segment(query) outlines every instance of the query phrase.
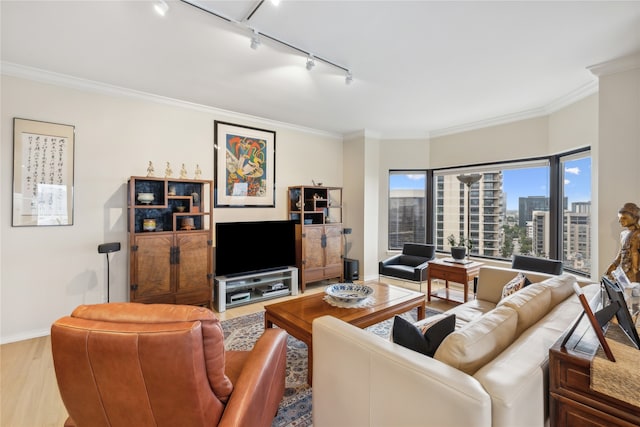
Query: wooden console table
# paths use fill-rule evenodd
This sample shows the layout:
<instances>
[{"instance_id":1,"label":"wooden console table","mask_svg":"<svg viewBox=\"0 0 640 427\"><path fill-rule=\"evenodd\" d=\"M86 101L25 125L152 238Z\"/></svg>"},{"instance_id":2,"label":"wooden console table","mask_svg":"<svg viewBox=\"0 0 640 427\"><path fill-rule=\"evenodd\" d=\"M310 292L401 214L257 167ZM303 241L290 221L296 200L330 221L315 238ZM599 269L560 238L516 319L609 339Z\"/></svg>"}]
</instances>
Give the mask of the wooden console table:
<instances>
[{"instance_id":1,"label":"wooden console table","mask_svg":"<svg viewBox=\"0 0 640 427\"><path fill-rule=\"evenodd\" d=\"M561 345L564 335L559 339L549 351L549 414L551 427L576 426L583 427L640 426L640 407L596 391L591 388L591 365L599 346L597 338L594 332L584 317L580 325L572 335L563 349ZM618 328L618 324L611 324L609 328Z\"/></svg>"},{"instance_id":2,"label":"wooden console table","mask_svg":"<svg viewBox=\"0 0 640 427\"><path fill-rule=\"evenodd\" d=\"M444 259L437 259L429 262L429 266L427 270L427 297L430 302L432 296L449 301L462 302L467 302L469 291L469 282L478 276L480 268L484 263L474 261L464 264ZM431 279L441 279L445 280L445 288L432 293L431 288ZM462 284L463 288L462 296L455 290L449 288L449 281Z\"/></svg>"}]
</instances>

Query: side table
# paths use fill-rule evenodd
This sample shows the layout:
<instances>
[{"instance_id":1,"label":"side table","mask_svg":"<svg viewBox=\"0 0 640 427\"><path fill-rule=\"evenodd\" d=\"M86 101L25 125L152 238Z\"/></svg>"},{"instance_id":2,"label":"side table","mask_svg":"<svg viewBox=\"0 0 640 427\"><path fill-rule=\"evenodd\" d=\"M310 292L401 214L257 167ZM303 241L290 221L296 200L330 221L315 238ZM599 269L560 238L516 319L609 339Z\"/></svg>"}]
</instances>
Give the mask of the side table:
<instances>
[{"instance_id":1,"label":"side table","mask_svg":"<svg viewBox=\"0 0 640 427\"><path fill-rule=\"evenodd\" d=\"M449 301L460 302L467 302L469 291L469 282L478 276L480 268L484 263L472 261L464 264L450 259L445 258L443 259L437 259L429 262L429 266L427 270L427 300L430 301L432 296ZM431 279L441 279L445 280L445 288L432 292L431 287ZM459 291L449 288L449 281L462 284L463 286L463 291L461 296Z\"/></svg>"},{"instance_id":2,"label":"side table","mask_svg":"<svg viewBox=\"0 0 640 427\"><path fill-rule=\"evenodd\" d=\"M568 340L565 347L561 346L565 334L549 349L549 414L551 427L569 427L573 426L590 427L627 427L640 425L640 407L631 404L595 390L591 388L591 365L599 346L595 333L584 320ZM618 324L610 324L609 328L618 328Z\"/></svg>"}]
</instances>

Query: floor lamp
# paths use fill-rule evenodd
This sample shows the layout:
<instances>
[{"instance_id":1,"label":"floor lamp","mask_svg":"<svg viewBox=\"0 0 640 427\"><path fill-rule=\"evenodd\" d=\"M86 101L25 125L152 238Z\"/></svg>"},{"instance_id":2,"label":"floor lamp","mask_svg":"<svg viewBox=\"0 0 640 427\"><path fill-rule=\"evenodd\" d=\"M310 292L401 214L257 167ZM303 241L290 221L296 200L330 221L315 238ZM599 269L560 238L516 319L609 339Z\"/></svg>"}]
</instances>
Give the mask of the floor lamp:
<instances>
[{"instance_id":1,"label":"floor lamp","mask_svg":"<svg viewBox=\"0 0 640 427\"><path fill-rule=\"evenodd\" d=\"M466 245L468 249L467 254L467 260L470 256L471 247L470 232L470 187L481 179L482 175L480 174L462 174L457 176L457 179L461 182L466 185L467 189L466 214Z\"/></svg>"},{"instance_id":2,"label":"floor lamp","mask_svg":"<svg viewBox=\"0 0 640 427\"><path fill-rule=\"evenodd\" d=\"M107 260L107 304L110 300L110 270L109 253L116 252L120 250L121 246L120 242L113 242L111 243L106 243L98 245L98 253L102 253L106 254Z\"/></svg>"}]
</instances>

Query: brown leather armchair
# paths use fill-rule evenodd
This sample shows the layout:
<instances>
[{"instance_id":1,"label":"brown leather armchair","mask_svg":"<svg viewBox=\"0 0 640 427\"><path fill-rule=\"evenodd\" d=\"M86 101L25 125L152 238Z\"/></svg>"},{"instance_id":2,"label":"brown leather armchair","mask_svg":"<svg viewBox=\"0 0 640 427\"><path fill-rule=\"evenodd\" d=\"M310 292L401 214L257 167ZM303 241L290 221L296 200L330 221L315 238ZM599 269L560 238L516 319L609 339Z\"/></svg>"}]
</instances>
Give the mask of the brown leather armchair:
<instances>
[{"instance_id":1,"label":"brown leather armchair","mask_svg":"<svg viewBox=\"0 0 640 427\"><path fill-rule=\"evenodd\" d=\"M202 307L158 304L113 303L78 306L70 316L61 318L52 325L51 337L54 366L62 399L69 414L66 426L136 426L270 426L284 394L286 359L286 332L280 329L267 329L251 351L224 351L223 332L219 321L211 311Z\"/></svg>"}]
</instances>

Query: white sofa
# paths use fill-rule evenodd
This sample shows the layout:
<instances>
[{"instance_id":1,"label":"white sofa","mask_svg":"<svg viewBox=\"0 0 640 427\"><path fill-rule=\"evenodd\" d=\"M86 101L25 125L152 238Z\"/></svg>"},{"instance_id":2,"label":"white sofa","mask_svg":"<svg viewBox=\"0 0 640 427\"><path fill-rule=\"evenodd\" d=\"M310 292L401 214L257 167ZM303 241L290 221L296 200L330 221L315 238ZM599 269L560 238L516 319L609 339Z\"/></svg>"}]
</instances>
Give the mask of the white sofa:
<instances>
[{"instance_id":1,"label":"white sofa","mask_svg":"<svg viewBox=\"0 0 640 427\"><path fill-rule=\"evenodd\" d=\"M533 284L501 300L502 287L518 273L508 268L484 267L480 269L476 299L447 311L456 314L456 330L443 341L432 359L330 316L319 317L313 324L313 427L368 426L504 427L541 426L548 422L548 350L583 310L572 288L576 278L570 275L553 276L530 272L523 272ZM578 279L588 299L599 292L599 285Z\"/></svg>"}]
</instances>

